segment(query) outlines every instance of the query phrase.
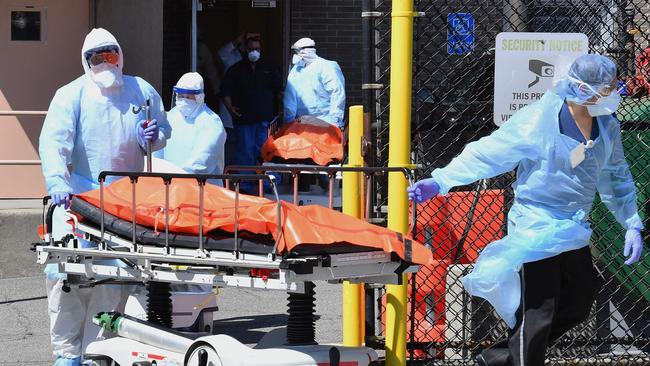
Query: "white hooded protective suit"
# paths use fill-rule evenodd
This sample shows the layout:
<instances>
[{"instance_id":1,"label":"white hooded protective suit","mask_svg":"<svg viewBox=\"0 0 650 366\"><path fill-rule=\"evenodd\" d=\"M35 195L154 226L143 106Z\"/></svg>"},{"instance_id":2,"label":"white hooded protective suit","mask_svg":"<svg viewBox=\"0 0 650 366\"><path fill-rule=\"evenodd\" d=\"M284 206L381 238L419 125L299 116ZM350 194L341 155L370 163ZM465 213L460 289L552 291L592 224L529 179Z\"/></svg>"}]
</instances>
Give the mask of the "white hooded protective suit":
<instances>
[{"instance_id":1,"label":"white hooded protective suit","mask_svg":"<svg viewBox=\"0 0 650 366\"><path fill-rule=\"evenodd\" d=\"M218 115L208 108L203 101L203 78L197 73L187 73L177 82L176 87L190 91L198 92L195 101L179 99L176 106L168 113L168 120L174 132L173 138L169 139L165 148L155 153L155 157L164 159L173 163L188 173L197 174L222 174L224 166L224 146L226 139L226 134L221 120Z\"/></svg>"},{"instance_id":2,"label":"white hooded protective suit","mask_svg":"<svg viewBox=\"0 0 650 366\"><path fill-rule=\"evenodd\" d=\"M58 192L79 193L98 188L98 174L104 170L123 171L142 171L144 167L145 142L137 136L137 122L145 119L144 112L136 116L131 108L144 105L147 98L151 100L151 118L158 120L159 136L153 147L154 151L164 146L172 131L167 122L160 96L150 84L138 77L122 76L123 54L115 38L105 29L93 29L86 37L81 54L82 63L85 74L57 90L48 110L39 140L39 151L42 162L42 170L49 193ZM102 285L82 290L72 284L70 292L61 291L64 275L60 274L56 265L49 265L46 269L47 276L48 310L50 319L52 349L59 358L78 359L89 342L101 337L101 330L90 322L95 312L118 310L124 303L126 292L123 286L113 285ZM111 65L105 63L101 65L103 69L109 68L116 80L111 87L99 87L100 83L93 81L93 74L84 55L86 51L107 46L117 46L120 58L116 69L110 69ZM72 230L65 222L65 213L62 207L55 209L53 235L58 239ZM80 240L81 246L88 247L88 242Z\"/></svg>"},{"instance_id":3,"label":"white hooded protective suit","mask_svg":"<svg viewBox=\"0 0 650 366\"><path fill-rule=\"evenodd\" d=\"M292 66L287 79L287 84L284 95L284 119L286 123L300 116L313 116L339 127L343 127L343 120L345 112L345 80L340 67L335 61L327 60L317 56L314 42L310 39L304 38L295 43L293 47L298 52L294 57Z\"/></svg>"}]
</instances>

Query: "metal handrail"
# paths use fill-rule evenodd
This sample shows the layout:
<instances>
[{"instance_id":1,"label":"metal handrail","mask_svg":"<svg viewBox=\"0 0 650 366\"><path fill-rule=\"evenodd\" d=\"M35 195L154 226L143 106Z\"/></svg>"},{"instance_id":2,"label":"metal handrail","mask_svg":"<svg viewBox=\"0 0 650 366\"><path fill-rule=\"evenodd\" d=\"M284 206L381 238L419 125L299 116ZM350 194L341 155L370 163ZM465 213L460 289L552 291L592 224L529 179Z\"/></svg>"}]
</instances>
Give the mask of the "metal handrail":
<instances>
[{"instance_id":1,"label":"metal handrail","mask_svg":"<svg viewBox=\"0 0 650 366\"><path fill-rule=\"evenodd\" d=\"M5 165L39 165L41 164L41 160L0 160L0 166Z\"/></svg>"},{"instance_id":2,"label":"metal handrail","mask_svg":"<svg viewBox=\"0 0 650 366\"><path fill-rule=\"evenodd\" d=\"M364 179L366 188L366 199L365 216L368 220L370 216L370 179L374 176L382 175L390 173L402 173L412 186L415 182L415 169L404 167L362 167L340 166L325 166L311 165L289 164L272 164L274 165L248 166L232 165L224 168L224 174L235 172L253 171L259 174L266 174L267 172L284 173L291 173L293 180L293 204L298 205L298 187L299 173L327 173L329 180L329 208L333 210L333 202L334 178L337 173L350 172L356 172L364 175ZM416 211L416 203L413 201L413 209L412 224L415 229ZM262 188L260 185L259 195L263 196Z\"/></svg>"},{"instance_id":3,"label":"metal handrail","mask_svg":"<svg viewBox=\"0 0 650 366\"><path fill-rule=\"evenodd\" d=\"M47 113L47 111L22 111L4 110L0 110L0 116L45 116ZM42 160L21 160L15 159L13 160L0 160L0 166L9 165L40 165Z\"/></svg>"},{"instance_id":4,"label":"metal handrail","mask_svg":"<svg viewBox=\"0 0 650 366\"><path fill-rule=\"evenodd\" d=\"M327 173L350 172L354 172L365 173L375 175L381 175L385 173L396 172L401 172L406 176L412 174L413 169L402 167L362 167L340 166L325 166L311 165L289 164L275 164L271 165L254 166L236 165L227 166L224 170L224 172L233 171L240 171L281 172L293 172L297 173L302 172L323 172Z\"/></svg>"},{"instance_id":5,"label":"metal handrail","mask_svg":"<svg viewBox=\"0 0 650 366\"><path fill-rule=\"evenodd\" d=\"M22 111L4 110L0 110L0 116L43 116L47 115L47 111Z\"/></svg>"}]
</instances>

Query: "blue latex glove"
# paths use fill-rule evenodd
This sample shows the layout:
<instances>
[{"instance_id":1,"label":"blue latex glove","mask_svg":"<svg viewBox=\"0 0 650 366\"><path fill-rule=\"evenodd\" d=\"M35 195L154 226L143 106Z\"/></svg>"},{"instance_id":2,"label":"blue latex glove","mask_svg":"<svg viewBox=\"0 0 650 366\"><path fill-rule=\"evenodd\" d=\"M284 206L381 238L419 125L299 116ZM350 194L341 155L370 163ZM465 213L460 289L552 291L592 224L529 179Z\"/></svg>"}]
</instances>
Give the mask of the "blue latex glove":
<instances>
[{"instance_id":1,"label":"blue latex glove","mask_svg":"<svg viewBox=\"0 0 650 366\"><path fill-rule=\"evenodd\" d=\"M627 259L625 262L626 265L630 265L637 262L640 258L642 253L643 244L641 235L640 230L636 229L627 230L625 237L624 255Z\"/></svg>"},{"instance_id":2,"label":"blue latex glove","mask_svg":"<svg viewBox=\"0 0 650 366\"><path fill-rule=\"evenodd\" d=\"M81 361L80 357L74 358L72 359L59 356L55 361L54 365L52 366L79 366L81 365Z\"/></svg>"},{"instance_id":3,"label":"blue latex glove","mask_svg":"<svg viewBox=\"0 0 650 366\"><path fill-rule=\"evenodd\" d=\"M54 204L58 206L62 206L62 204L66 210L70 207L71 197L69 193L65 192L54 192L50 195Z\"/></svg>"},{"instance_id":4,"label":"blue latex glove","mask_svg":"<svg viewBox=\"0 0 650 366\"><path fill-rule=\"evenodd\" d=\"M147 120L142 120L138 122L138 127L137 131L140 137L144 141L151 141L153 144L158 138L158 133L159 129L157 125L157 121L154 119L147 124Z\"/></svg>"},{"instance_id":5,"label":"blue latex glove","mask_svg":"<svg viewBox=\"0 0 650 366\"><path fill-rule=\"evenodd\" d=\"M432 178L428 178L417 182L413 185L407 188L407 192L410 200L421 203L430 199L434 197L439 193L440 189L439 184Z\"/></svg>"}]
</instances>

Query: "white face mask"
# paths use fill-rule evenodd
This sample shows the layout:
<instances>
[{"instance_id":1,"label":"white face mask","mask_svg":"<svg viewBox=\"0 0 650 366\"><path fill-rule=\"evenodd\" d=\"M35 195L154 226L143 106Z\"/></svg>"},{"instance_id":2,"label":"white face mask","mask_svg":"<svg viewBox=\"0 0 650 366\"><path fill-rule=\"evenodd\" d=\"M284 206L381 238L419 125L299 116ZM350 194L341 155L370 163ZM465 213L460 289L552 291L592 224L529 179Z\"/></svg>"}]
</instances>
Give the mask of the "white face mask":
<instances>
[{"instance_id":1,"label":"white face mask","mask_svg":"<svg viewBox=\"0 0 650 366\"><path fill-rule=\"evenodd\" d=\"M192 115L196 110L197 109L199 104L194 100L182 98L176 98L176 102L175 106L184 117L188 117Z\"/></svg>"},{"instance_id":2,"label":"white face mask","mask_svg":"<svg viewBox=\"0 0 650 366\"><path fill-rule=\"evenodd\" d=\"M260 51L256 50L253 50L248 53L248 57L249 61L253 62L257 62L260 58Z\"/></svg>"},{"instance_id":3,"label":"white face mask","mask_svg":"<svg viewBox=\"0 0 650 366\"><path fill-rule=\"evenodd\" d=\"M96 66L91 66L91 78L100 88L105 89L113 87L122 85L122 75L120 71L117 66L107 63L103 63Z\"/></svg>"},{"instance_id":4,"label":"white face mask","mask_svg":"<svg viewBox=\"0 0 650 366\"><path fill-rule=\"evenodd\" d=\"M589 114L594 117L605 115L610 115L615 113L621 101L620 95L616 92L612 92L609 96L599 98L595 104L591 105L587 105L587 109Z\"/></svg>"},{"instance_id":5,"label":"white face mask","mask_svg":"<svg viewBox=\"0 0 650 366\"><path fill-rule=\"evenodd\" d=\"M305 65L305 61L304 60L300 55L296 54L295 53L292 57L292 64L299 66L303 66Z\"/></svg>"}]
</instances>

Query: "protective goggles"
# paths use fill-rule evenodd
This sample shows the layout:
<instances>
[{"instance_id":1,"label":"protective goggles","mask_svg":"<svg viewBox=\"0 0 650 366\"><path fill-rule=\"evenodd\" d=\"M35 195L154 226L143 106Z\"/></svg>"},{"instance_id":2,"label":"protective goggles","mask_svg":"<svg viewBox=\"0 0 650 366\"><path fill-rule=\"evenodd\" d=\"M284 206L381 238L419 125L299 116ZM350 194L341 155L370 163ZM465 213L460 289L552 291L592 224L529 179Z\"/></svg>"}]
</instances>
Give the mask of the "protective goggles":
<instances>
[{"instance_id":1,"label":"protective goggles","mask_svg":"<svg viewBox=\"0 0 650 366\"><path fill-rule=\"evenodd\" d=\"M578 85L583 85L591 92L593 96L606 97L615 92L619 92L625 87L620 85L617 80L609 84L605 84L597 85L593 86L577 78L573 77L569 75L568 78Z\"/></svg>"},{"instance_id":2,"label":"protective goggles","mask_svg":"<svg viewBox=\"0 0 650 366\"><path fill-rule=\"evenodd\" d=\"M604 89L601 89L601 92L604 92L608 94L611 94L615 92L619 94L623 93L626 89L626 86L624 82L620 81L616 81L616 82L611 84L604 87Z\"/></svg>"},{"instance_id":3,"label":"protective goggles","mask_svg":"<svg viewBox=\"0 0 650 366\"><path fill-rule=\"evenodd\" d=\"M107 63L117 65L119 61L119 54L114 52L102 52L100 53L94 53L88 58L88 62L90 66L95 66L99 65L103 63Z\"/></svg>"},{"instance_id":4,"label":"protective goggles","mask_svg":"<svg viewBox=\"0 0 650 366\"><path fill-rule=\"evenodd\" d=\"M316 47L314 46L305 46L307 47L296 48L292 48L293 53L295 54L299 54L302 50L311 48L313 49Z\"/></svg>"}]
</instances>

